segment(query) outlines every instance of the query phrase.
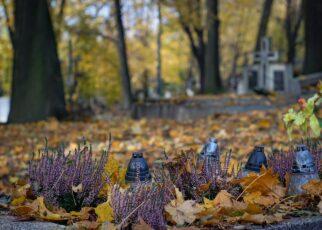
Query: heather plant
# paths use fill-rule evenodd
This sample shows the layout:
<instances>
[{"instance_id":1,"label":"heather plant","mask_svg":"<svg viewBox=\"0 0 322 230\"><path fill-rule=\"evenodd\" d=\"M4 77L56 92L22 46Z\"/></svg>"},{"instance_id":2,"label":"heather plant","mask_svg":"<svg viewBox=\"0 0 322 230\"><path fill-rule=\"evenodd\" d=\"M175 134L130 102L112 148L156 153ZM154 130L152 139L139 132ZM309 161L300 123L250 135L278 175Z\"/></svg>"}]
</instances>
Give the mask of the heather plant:
<instances>
[{"instance_id":1,"label":"heather plant","mask_svg":"<svg viewBox=\"0 0 322 230\"><path fill-rule=\"evenodd\" d=\"M287 152L284 152L280 151L268 156L268 161L269 167L271 167L272 168L274 172L278 173L279 177L282 182L285 182L285 177L287 173L291 173L292 169L293 162L295 150L296 149L292 148ZM306 145L313 156L315 163L316 168L320 175L322 174L321 161L322 151L321 144L319 141L311 139L306 139L308 140L302 140L301 143Z\"/></svg>"},{"instance_id":2,"label":"heather plant","mask_svg":"<svg viewBox=\"0 0 322 230\"><path fill-rule=\"evenodd\" d=\"M161 184L157 183L149 184L143 183L140 185L137 184L134 188L123 189L117 185L114 186L111 192L110 199L110 203L113 210L115 223L118 224L122 227L126 226L130 223L137 223L141 219L145 221L148 224L154 229L166 229L166 222L164 214L164 206L173 198L170 191L171 187L171 184Z\"/></svg>"},{"instance_id":3,"label":"heather plant","mask_svg":"<svg viewBox=\"0 0 322 230\"><path fill-rule=\"evenodd\" d=\"M234 172L228 173L228 168L230 163L231 157L231 150L226 155L222 166L220 162L215 159L205 158L206 159L201 159L198 154L191 150L188 151L182 152L179 156L172 161L167 163L166 166L167 170L169 171L170 177L174 185L179 188L179 189L187 199L193 199L199 202L203 201L203 197L213 198L216 196L217 192L223 189L229 190L233 189L232 186L229 182L229 178L234 177Z\"/></svg>"},{"instance_id":4,"label":"heather plant","mask_svg":"<svg viewBox=\"0 0 322 230\"><path fill-rule=\"evenodd\" d=\"M67 211L78 210L85 206L95 205L98 200L98 195L105 182L102 179L102 175L106 161L107 161L108 151L104 151L98 160L94 159L91 147L85 144L79 145L77 149L75 149L74 153L70 152L67 153L63 147L51 151L46 144L45 148L39 152L40 159L33 158L30 162L29 169L30 182L33 194L37 196L43 196L48 204L65 208Z\"/></svg>"}]
</instances>

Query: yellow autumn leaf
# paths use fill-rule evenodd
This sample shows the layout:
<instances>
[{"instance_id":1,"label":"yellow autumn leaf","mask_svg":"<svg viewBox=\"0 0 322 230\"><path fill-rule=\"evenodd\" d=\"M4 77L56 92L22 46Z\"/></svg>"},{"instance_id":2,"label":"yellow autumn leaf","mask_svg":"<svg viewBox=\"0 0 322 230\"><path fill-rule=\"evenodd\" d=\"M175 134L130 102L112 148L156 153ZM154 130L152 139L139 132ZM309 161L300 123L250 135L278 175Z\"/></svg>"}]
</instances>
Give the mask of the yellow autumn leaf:
<instances>
[{"instance_id":1,"label":"yellow autumn leaf","mask_svg":"<svg viewBox=\"0 0 322 230\"><path fill-rule=\"evenodd\" d=\"M21 205L26 199L26 197L25 196L21 196L21 197L16 198L11 201L11 205L16 206Z\"/></svg>"},{"instance_id":2,"label":"yellow autumn leaf","mask_svg":"<svg viewBox=\"0 0 322 230\"><path fill-rule=\"evenodd\" d=\"M262 205L266 207L270 206L277 202L279 200L272 196L263 196L261 192L259 191L256 192L248 193L247 194L243 196L244 201L248 204L255 204Z\"/></svg>"},{"instance_id":3,"label":"yellow autumn leaf","mask_svg":"<svg viewBox=\"0 0 322 230\"><path fill-rule=\"evenodd\" d=\"M240 179L234 181L234 183L238 183L242 185L244 190L243 193L244 194L256 192L260 192L263 196L269 195L277 198L281 198L285 196L286 188L283 187L280 182L277 174L274 174L272 169L268 169L266 170L263 166L259 175L255 173L250 173L246 176Z\"/></svg>"},{"instance_id":4,"label":"yellow autumn leaf","mask_svg":"<svg viewBox=\"0 0 322 230\"><path fill-rule=\"evenodd\" d=\"M59 221L68 219L67 215L62 215L57 213L51 212L53 211L48 210L44 202L44 197L38 197L32 204L33 207L37 210L36 215L40 218L44 220L53 221Z\"/></svg>"},{"instance_id":5,"label":"yellow autumn leaf","mask_svg":"<svg viewBox=\"0 0 322 230\"><path fill-rule=\"evenodd\" d=\"M119 163L118 162L112 154L111 153L108 157L107 163L105 165L104 170L106 174L110 176L116 172L118 172L120 167Z\"/></svg>"},{"instance_id":6,"label":"yellow autumn leaf","mask_svg":"<svg viewBox=\"0 0 322 230\"><path fill-rule=\"evenodd\" d=\"M98 205L95 209L95 213L97 214L98 218L98 222L106 222L106 221L110 222L114 220L114 217L113 210L110 205L109 201L107 201L103 203Z\"/></svg>"},{"instance_id":7,"label":"yellow autumn leaf","mask_svg":"<svg viewBox=\"0 0 322 230\"><path fill-rule=\"evenodd\" d=\"M215 213L220 213L224 214L229 215L236 211L243 211L247 209L247 205L246 204L242 202L236 201L232 195L225 190L221 190L217 195L214 200L210 200L206 198L204 198L204 204L203 206L205 209L204 213L201 213L201 215L205 215L211 213L215 216Z\"/></svg>"}]
</instances>

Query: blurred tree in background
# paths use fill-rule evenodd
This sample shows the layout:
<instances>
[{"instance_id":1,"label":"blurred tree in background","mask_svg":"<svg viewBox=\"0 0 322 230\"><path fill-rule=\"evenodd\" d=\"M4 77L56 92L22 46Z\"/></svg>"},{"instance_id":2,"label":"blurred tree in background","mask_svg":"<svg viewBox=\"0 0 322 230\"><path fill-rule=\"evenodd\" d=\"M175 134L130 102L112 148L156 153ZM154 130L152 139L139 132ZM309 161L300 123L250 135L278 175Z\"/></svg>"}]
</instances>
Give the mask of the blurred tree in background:
<instances>
[{"instance_id":1,"label":"blurred tree in background","mask_svg":"<svg viewBox=\"0 0 322 230\"><path fill-rule=\"evenodd\" d=\"M273 47L281 52L280 61L293 63L297 74L303 72L307 73L321 70L319 31L321 31L319 5L315 0L285 0L279 1L237 0L217 1L195 0L106 0L48 0L47 2L56 41L60 67L43 69L60 69L64 84L64 91L68 112L80 105L100 102L109 106L122 103L128 106L138 99L139 92L151 90L161 94L159 88L162 82L163 91L171 91L173 95L184 95L186 82L193 79L198 83L196 87L200 93L214 93L221 92L223 87L227 90L231 80L236 81L240 75L243 65L252 61L250 53L257 47L259 37L265 34L273 38ZM13 93L12 102L17 103L12 89L16 89L14 65L14 46L12 46L12 38L16 29L14 0L1 0L0 15L0 93L7 95ZM33 23L28 27L35 40L45 36L47 26L38 28L37 24ZM44 48L36 48L41 57L48 56L49 45L47 45L48 50L41 52ZM30 66L21 55L21 65L25 67L26 75ZM123 32L120 37L119 18L122 18ZM43 112L44 116L57 115L53 112ZM19 91L32 87L25 84ZM32 10L37 14L36 9L26 9L22 12ZM26 43L25 47L35 45ZM34 79L33 84L40 83ZM121 47L126 47L126 53ZM47 111L52 109L42 108ZM20 105L15 107L24 108Z\"/></svg>"}]
</instances>

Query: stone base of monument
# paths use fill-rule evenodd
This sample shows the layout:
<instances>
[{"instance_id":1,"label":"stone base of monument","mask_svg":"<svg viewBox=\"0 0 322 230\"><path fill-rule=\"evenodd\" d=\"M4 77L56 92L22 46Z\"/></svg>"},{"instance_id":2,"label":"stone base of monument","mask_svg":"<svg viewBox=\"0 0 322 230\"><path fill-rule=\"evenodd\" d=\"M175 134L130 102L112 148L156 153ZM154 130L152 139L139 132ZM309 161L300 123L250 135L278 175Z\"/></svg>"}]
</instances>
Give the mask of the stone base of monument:
<instances>
[{"instance_id":1,"label":"stone base of monument","mask_svg":"<svg viewBox=\"0 0 322 230\"><path fill-rule=\"evenodd\" d=\"M263 226L250 224L236 224L229 229L240 229L238 230L247 229L254 229L258 230L262 229L269 230L304 230L302 229L311 230L320 230L322 225L322 216L313 216L315 217L294 218L275 224ZM11 216L4 215L0 215L0 230L40 230L44 229L49 230L54 230L67 229L67 230L78 229L73 226L67 226L48 222L34 221L18 221L15 217Z\"/></svg>"},{"instance_id":2,"label":"stone base of monument","mask_svg":"<svg viewBox=\"0 0 322 230\"><path fill-rule=\"evenodd\" d=\"M132 114L133 118L139 119L140 118L160 118L180 120L184 120L195 119L214 115L215 114L221 114L225 113L229 114L245 112L256 110L267 110L286 106L296 102L296 98L287 96L279 95L272 97L268 97L251 94L242 96L239 96L231 94L233 95L207 96L199 96L192 98L182 99L160 100L141 103L136 103L133 108Z\"/></svg>"}]
</instances>

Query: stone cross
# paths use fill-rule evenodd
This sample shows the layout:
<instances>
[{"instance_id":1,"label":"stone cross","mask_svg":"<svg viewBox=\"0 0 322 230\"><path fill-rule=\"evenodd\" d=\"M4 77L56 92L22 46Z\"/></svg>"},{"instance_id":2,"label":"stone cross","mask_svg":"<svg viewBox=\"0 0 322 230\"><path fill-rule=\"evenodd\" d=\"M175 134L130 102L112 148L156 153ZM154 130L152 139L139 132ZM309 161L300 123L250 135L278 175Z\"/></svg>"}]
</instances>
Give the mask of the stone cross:
<instances>
[{"instance_id":1,"label":"stone cross","mask_svg":"<svg viewBox=\"0 0 322 230\"><path fill-rule=\"evenodd\" d=\"M264 36L261 40L261 44L260 51L254 53L254 61L258 63L259 63L259 69L257 85L260 89L266 88L267 82L268 71L270 63L271 62L276 61L278 58L278 52L274 51L271 51L270 48L271 44L270 43L270 39Z\"/></svg>"}]
</instances>

